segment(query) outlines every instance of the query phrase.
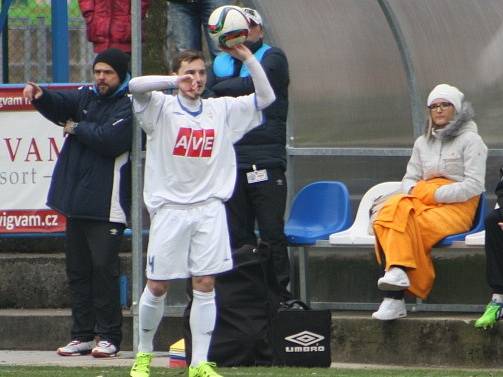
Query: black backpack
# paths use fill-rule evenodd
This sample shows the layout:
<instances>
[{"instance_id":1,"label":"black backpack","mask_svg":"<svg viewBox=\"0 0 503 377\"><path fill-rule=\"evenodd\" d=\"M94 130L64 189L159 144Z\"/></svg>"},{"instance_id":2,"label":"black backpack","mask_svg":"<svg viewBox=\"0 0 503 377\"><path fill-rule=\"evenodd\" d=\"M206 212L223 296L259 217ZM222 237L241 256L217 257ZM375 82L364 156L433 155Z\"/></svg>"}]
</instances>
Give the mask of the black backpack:
<instances>
[{"instance_id":1,"label":"black backpack","mask_svg":"<svg viewBox=\"0 0 503 377\"><path fill-rule=\"evenodd\" d=\"M217 312L217 319L210 346L208 359L223 367L236 366L254 366L258 365L267 366L273 364L274 358L271 323L279 306L279 286L275 277L270 259L270 250L267 244L261 243L258 247L249 245L233 250L233 256L234 266L233 270L217 275L215 285ZM187 364L191 362L191 338L189 320L192 297L192 289L189 279L188 290L191 299L184 312L184 332Z\"/></svg>"}]
</instances>

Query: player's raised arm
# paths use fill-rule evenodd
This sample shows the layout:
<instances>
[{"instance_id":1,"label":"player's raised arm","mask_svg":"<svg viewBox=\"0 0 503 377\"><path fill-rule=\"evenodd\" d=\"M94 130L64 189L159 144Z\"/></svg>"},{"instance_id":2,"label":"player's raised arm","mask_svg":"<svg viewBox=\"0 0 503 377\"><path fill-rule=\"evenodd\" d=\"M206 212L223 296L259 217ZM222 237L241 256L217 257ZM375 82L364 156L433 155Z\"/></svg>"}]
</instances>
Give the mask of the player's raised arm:
<instances>
[{"instance_id":1,"label":"player's raised arm","mask_svg":"<svg viewBox=\"0 0 503 377\"><path fill-rule=\"evenodd\" d=\"M129 88L130 92L134 95L143 94L153 91L160 90L172 89L178 87L180 81L185 80L191 79L191 75L178 76L156 75L150 75L146 76L141 76L133 78L129 83Z\"/></svg>"},{"instance_id":2,"label":"player's raised arm","mask_svg":"<svg viewBox=\"0 0 503 377\"><path fill-rule=\"evenodd\" d=\"M260 63L257 60L248 48L245 45L241 44L224 50L237 59L241 60L247 67L252 78L255 89L256 100L257 108L260 110L267 108L276 98L275 94Z\"/></svg>"},{"instance_id":3,"label":"player's raised arm","mask_svg":"<svg viewBox=\"0 0 503 377\"><path fill-rule=\"evenodd\" d=\"M138 112L143 110L148 104L150 100L152 91L161 91L163 90L177 88L180 83L188 81L192 82L192 76L190 75L179 76L157 75L150 75L146 76L141 76L131 79L129 83L129 90L133 95L134 109Z\"/></svg>"}]
</instances>

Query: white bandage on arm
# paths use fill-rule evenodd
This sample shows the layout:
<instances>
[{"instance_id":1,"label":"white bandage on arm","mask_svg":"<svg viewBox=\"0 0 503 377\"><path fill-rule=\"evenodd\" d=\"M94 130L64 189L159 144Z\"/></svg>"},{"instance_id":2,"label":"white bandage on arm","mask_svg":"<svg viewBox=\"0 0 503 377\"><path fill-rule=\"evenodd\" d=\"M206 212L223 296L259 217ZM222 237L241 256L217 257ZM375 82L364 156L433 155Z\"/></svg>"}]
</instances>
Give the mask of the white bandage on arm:
<instances>
[{"instance_id":1,"label":"white bandage on arm","mask_svg":"<svg viewBox=\"0 0 503 377\"><path fill-rule=\"evenodd\" d=\"M260 111L273 103L276 98L274 92L262 67L255 57L252 56L244 61L249 71L252 78L255 89L255 93L257 106Z\"/></svg>"},{"instance_id":2,"label":"white bandage on arm","mask_svg":"<svg viewBox=\"0 0 503 377\"><path fill-rule=\"evenodd\" d=\"M149 102L152 90L153 91L177 88L178 84L177 80L179 76L169 76L151 75L149 76L141 76L131 79L129 83L129 90L134 97L135 111L142 111Z\"/></svg>"}]
</instances>

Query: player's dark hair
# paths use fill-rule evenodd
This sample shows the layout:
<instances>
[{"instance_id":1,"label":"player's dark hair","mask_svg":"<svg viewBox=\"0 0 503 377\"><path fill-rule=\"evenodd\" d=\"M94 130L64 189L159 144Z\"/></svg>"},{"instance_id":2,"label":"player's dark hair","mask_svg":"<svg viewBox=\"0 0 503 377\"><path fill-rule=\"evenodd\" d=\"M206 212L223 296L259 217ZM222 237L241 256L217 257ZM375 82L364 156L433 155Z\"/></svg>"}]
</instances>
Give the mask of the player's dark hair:
<instances>
[{"instance_id":1,"label":"player's dark hair","mask_svg":"<svg viewBox=\"0 0 503 377\"><path fill-rule=\"evenodd\" d=\"M200 59L201 60L206 64L206 61L204 56L202 52L197 50L192 50L188 49L190 50L185 50L179 53L173 58L172 63L172 72L177 73L181 66L182 62L186 62L191 63L192 61Z\"/></svg>"}]
</instances>

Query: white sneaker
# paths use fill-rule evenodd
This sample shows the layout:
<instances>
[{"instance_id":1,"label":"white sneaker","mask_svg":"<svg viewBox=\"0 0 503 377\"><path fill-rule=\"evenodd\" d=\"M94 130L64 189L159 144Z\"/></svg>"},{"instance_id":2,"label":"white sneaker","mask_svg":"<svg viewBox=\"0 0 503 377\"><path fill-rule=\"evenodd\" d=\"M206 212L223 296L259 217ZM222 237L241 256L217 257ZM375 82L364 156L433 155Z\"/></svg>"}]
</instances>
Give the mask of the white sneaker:
<instances>
[{"instance_id":1,"label":"white sneaker","mask_svg":"<svg viewBox=\"0 0 503 377\"><path fill-rule=\"evenodd\" d=\"M97 346L92 349L92 356L98 358L102 358L113 357L117 356L117 347L113 344L108 341L106 341L102 340L98 342Z\"/></svg>"},{"instance_id":2,"label":"white sneaker","mask_svg":"<svg viewBox=\"0 0 503 377\"><path fill-rule=\"evenodd\" d=\"M372 314L372 318L385 321L390 320L394 320L400 318L406 317L407 314L404 300L402 298L401 300L389 298L385 298L380 305L378 310Z\"/></svg>"},{"instance_id":3,"label":"white sneaker","mask_svg":"<svg viewBox=\"0 0 503 377\"><path fill-rule=\"evenodd\" d=\"M62 356L76 356L85 355L90 353L95 344L94 341L84 342L77 340L73 340L65 346L61 347L57 349L57 353Z\"/></svg>"},{"instance_id":4,"label":"white sneaker","mask_svg":"<svg viewBox=\"0 0 503 377\"><path fill-rule=\"evenodd\" d=\"M386 271L385 275L378 280L377 285L380 290L389 291L398 291L407 289L410 285L409 279L406 273L403 269L396 267L392 267L387 271Z\"/></svg>"}]
</instances>

